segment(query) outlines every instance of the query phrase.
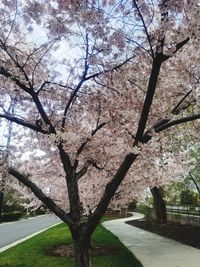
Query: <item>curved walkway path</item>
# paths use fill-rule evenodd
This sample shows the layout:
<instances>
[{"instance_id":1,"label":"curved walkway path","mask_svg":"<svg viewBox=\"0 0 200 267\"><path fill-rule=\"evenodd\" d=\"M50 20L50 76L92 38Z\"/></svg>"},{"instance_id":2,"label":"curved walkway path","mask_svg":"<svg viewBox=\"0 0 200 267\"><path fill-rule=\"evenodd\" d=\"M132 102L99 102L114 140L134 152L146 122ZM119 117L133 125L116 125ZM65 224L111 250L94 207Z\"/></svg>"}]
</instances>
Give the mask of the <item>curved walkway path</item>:
<instances>
[{"instance_id":1,"label":"curved walkway path","mask_svg":"<svg viewBox=\"0 0 200 267\"><path fill-rule=\"evenodd\" d=\"M144 267L200 267L200 250L194 248L180 243L176 241L166 238L132 226L125 223L126 221L130 221L136 219L140 219L144 217L142 214L134 212L132 217L104 222L103 226L117 236L126 247L140 260Z\"/></svg>"}]
</instances>

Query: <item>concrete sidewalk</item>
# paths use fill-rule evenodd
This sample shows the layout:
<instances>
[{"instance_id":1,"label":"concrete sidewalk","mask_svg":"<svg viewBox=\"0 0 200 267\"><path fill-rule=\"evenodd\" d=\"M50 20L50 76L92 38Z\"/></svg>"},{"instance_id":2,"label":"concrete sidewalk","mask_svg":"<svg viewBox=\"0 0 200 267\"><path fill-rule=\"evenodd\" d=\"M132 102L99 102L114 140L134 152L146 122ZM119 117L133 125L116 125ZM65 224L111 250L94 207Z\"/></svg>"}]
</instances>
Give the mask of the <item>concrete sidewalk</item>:
<instances>
[{"instance_id":1,"label":"concrete sidewalk","mask_svg":"<svg viewBox=\"0 0 200 267\"><path fill-rule=\"evenodd\" d=\"M132 217L104 222L103 226L117 236L128 249L140 260L144 267L200 267L200 250L194 248L180 243L176 241L157 235L124 223L131 220L144 218L142 214L136 213L134 212Z\"/></svg>"}]
</instances>

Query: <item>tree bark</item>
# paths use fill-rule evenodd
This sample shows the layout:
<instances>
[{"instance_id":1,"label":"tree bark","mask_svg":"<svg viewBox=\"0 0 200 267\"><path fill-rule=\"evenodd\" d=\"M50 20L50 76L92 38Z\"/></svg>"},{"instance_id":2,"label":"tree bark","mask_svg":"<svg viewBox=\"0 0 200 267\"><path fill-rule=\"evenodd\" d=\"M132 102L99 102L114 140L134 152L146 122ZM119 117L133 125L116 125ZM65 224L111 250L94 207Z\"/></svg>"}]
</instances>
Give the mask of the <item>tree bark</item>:
<instances>
[{"instance_id":1,"label":"tree bark","mask_svg":"<svg viewBox=\"0 0 200 267\"><path fill-rule=\"evenodd\" d=\"M3 191L0 191L0 224L2 221L2 215L3 205L3 201L4 195Z\"/></svg>"},{"instance_id":2,"label":"tree bark","mask_svg":"<svg viewBox=\"0 0 200 267\"><path fill-rule=\"evenodd\" d=\"M75 240L74 248L75 266L76 267L89 267L91 266L90 251L90 243L88 239L88 241L82 240L77 240L76 242Z\"/></svg>"},{"instance_id":3,"label":"tree bark","mask_svg":"<svg viewBox=\"0 0 200 267\"><path fill-rule=\"evenodd\" d=\"M167 221L167 219L166 204L163 198L163 195L162 188L157 187L153 187L152 189L151 187L151 192L153 197L154 203L154 207L156 215L157 222L160 224L165 224Z\"/></svg>"},{"instance_id":4,"label":"tree bark","mask_svg":"<svg viewBox=\"0 0 200 267\"><path fill-rule=\"evenodd\" d=\"M5 188L6 178L7 174L5 170L4 169L1 176L0 191L0 223L2 222L2 218L3 204L4 196Z\"/></svg>"}]
</instances>

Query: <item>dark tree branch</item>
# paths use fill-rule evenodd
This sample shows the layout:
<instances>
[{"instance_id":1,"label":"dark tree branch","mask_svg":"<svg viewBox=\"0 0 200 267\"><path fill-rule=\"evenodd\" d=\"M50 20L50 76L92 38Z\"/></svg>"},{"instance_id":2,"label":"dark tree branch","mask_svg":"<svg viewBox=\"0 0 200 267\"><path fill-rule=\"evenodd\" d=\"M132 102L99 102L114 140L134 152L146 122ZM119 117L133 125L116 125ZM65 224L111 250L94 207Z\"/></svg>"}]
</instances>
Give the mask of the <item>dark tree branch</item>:
<instances>
[{"instance_id":1,"label":"dark tree branch","mask_svg":"<svg viewBox=\"0 0 200 267\"><path fill-rule=\"evenodd\" d=\"M41 62L45 56L48 52L59 39L60 41L60 37L56 38L47 45L47 47L39 59L36 63L33 69L32 74L32 84L34 88L34 80L35 72L38 66Z\"/></svg>"},{"instance_id":2,"label":"dark tree branch","mask_svg":"<svg viewBox=\"0 0 200 267\"><path fill-rule=\"evenodd\" d=\"M87 140L83 142L78 149L76 155L76 159L73 167L75 171L77 167L79 162L78 159L79 156L82 152L88 143L89 142L90 142L93 136L103 127L108 123L103 123L99 124L99 117L97 120L96 127L91 133L91 137L86 139ZM87 160L81 170L76 174L77 176L77 180L79 179L86 174L87 171L89 166L92 165L98 169L102 169L97 166L96 162L95 162L91 160Z\"/></svg>"},{"instance_id":3,"label":"dark tree branch","mask_svg":"<svg viewBox=\"0 0 200 267\"><path fill-rule=\"evenodd\" d=\"M86 56L85 63L85 69L82 78L76 88L71 95L71 96L65 108L65 110L63 116L62 124L62 128L64 128L67 113L74 99L77 95L78 92L82 86L84 82L88 80L93 79L96 77L97 77L102 74L107 74L105 73L111 72L120 68L131 60L135 56L130 57L120 64L110 69L105 70L91 75L87 76L88 69L89 67L87 61L88 63L88 56ZM87 54L87 51L86 52Z\"/></svg>"},{"instance_id":4,"label":"dark tree branch","mask_svg":"<svg viewBox=\"0 0 200 267\"><path fill-rule=\"evenodd\" d=\"M75 223L76 225L80 225L81 219L81 211L82 211L79 193L78 182L77 180L75 171L72 165L71 164L69 156L65 151L61 142L61 144L58 145L58 150L59 148L60 155L64 170L65 170L66 176L65 175L67 185L69 202L70 206L70 213L71 217Z\"/></svg>"},{"instance_id":5,"label":"dark tree branch","mask_svg":"<svg viewBox=\"0 0 200 267\"><path fill-rule=\"evenodd\" d=\"M91 136L93 136L101 129L108 123L104 122L98 125L97 126L93 131L92 130Z\"/></svg>"},{"instance_id":6,"label":"dark tree branch","mask_svg":"<svg viewBox=\"0 0 200 267\"><path fill-rule=\"evenodd\" d=\"M17 124L25 127L35 131L38 132L45 134L49 134L49 132L44 130L40 127L36 125L29 123L19 118L13 116L9 114L0 114L0 118L3 118L9 121L13 122Z\"/></svg>"},{"instance_id":7,"label":"dark tree branch","mask_svg":"<svg viewBox=\"0 0 200 267\"><path fill-rule=\"evenodd\" d=\"M19 63L12 55L8 50L8 49L4 43L0 40L1 46L4 51L10 58L18 69L22 72L26 81L27 81L29 85L29 89L32 89L33 91L33 87L25 70L24 71L24 67L19 64ZM16 56L17 58L17 55Z\"/></svg>"},{"instance_id":8,"label":"dark tree branch","mask_svg":"<svg viewBox=\"0 0 200 267\"><path fill-rule=\"evenodd\" d=\"M92 162L89 160L87 160L79 172L76 173L76 179L78 180L87 173L87 171L89 167L90 165L91 167Z\"/></svg>"},{"instance_id":9,"label":"dark tree branch","mask_svg":"<svg viewBox=\"0 0 200 267\"><path fill-rule=\"evenodd\" d=\"M87 173L87 171L90 165L91 166L92 166L98 170L102 170L105 168L103 167L98 166L98 164L93 160L87 160L80 171L76 173L76 176L77 180L78 180Z\"/></svg>"},{"instance_id":10,"label":"dark tree branch","mask_svg":"<svg viewBox=\"0 0 200 267\"><path fill-rule=\"evenodd\" d=\"M16 77L7 71L4 67L0 67L0 74L1 74L6 77L9 78L14 81L17 86L18 86L24 91L31 95L34 102L41 116L45 123L49 125L52 132L55 133L55 130L52 125L38 97L37 93L34 92L33 84L31 83L27 74L23 66L21 66L17 60L10 54L7 48L4 43L0 40L0 41L2 48L5 52L10 58L16 66L23 74L29 86L30 87L28 87L19 80L20 79Z\"/></svg>"},{"instance_id":11,"label":"dark tree branch","mask_svg":"<svg viewBox=\"0 0 200 267\"><path fill-rule=\"evenodd\" d=\"M176 54L185 44L189 42L190 38L189 37L184 40L180 42L176 45L176 48L174 54ZM163 62L164 61L165 61L171 57L172 56L164 55L162 57Z\"/></svg>"},{"instance_id":12,"label":"dark tree branch","mask_svg":"<svg viewBox=\"0 0 200 267\"><path fill-rule=\"evenodd\" d=\"M103 195L100 201L95 210L91 216L88 220L86 227L88 233L90 236L100 221L108 206L111 200L118 188L121 183L124 179L129 169L137 157L137 155L130 153L131 154L127 154L111 181L107 184Z\"/></svg>"},{"instance_id":13,"label":"dark tree branch","mask_svg":"<svg viewBox=\"0 0 200 267\"><path fill-rule=\"evenodd\" d=\"M153 128L155 131L161 127L169 123L170 123L171 120L167 118L165 119L166 118L162 119L161 119L156 122L151 128L147 130L143 136L143 143L146 143L151 139L152 135L151 137L150 133ZM179 108L180 106L187 97L192 91L191 89L187 94L182 97L182 98L173 109L171 112L171 114L176 114L176 115L178 114L180 110Z\"/></svg>"},{"instance_id":14,"label":"dark tree branch","mask_svg":"<svg viewBox=\"0 0 200 267\"><path fill-rule=\"evenodd\" d=\"M87 138L86 141L81 144L77 151L76 156L77 157L81 154L87 144L91 139L92 138ZM92 131L91 136L92 137L102 128L108 123L105 122L103 123L102 123L99 125Z\"/></svg>"},{"instance_id":15,"label":"dark tree branch","mask_svg":"<svg viewBox=\"0 0 200 267\"><path fill-rule=\"evenodd\" d=\"M50 126L50 131L53 133L55 133L55 130L53 126L50 121L50 120L43 107L42 103L41 103L39 98L37 94L37 92L36 94L33 90L31 94L31 95L36 106L43 120L46 124Z\"/></svg>"},{"instance_id":16,"label":"dark tree branch","mask_svg":"<svg viewBox=\"0 0 200 267\"><path fill-rule=\"evenodd\" d=\"M74 99L75 99L78 92L82 86L85 81L86 81L86 77L88 72L89 66L88 62L89 52L89 43L88 34L86 34L86 50L84 69L82 77L75 90L73 91L67 104L64 111L62 123L62 128L64 128L66 120L66 116L69 109Z\"/></svg>"},{"instance_id":17,"label":"dark tree branch","mask_svg":"<svg viewBox=\"0 0 200 267\"><path fill-rule=\"evenodd\" d=\"M18 86L23 90L29 94L30 94L30 88L25 85L18 79L10 73L3 67L0 67L0 74L8 78L9 78L14 81L17 86Z\"/></svg>"},{"instance_id":18,"label":"dark tree branch","mask_svg":"<svg viewBox=\"0 0 200 267\"><path fill-rule=\"evenodd\" d=\"M5 39L4 43L5 45L7 41L10 36L11 33L14 27L15 22L17 17L18 6L18 2L16 0L15 6L16 4L14 17L12 21L11 26L7 35Z\"/></svg>"},{"instance_id":19,"label":"dark tree branch","mask_svg":"<svg viewBox=\"0 0 200 267\"><path fill-rule=\"evenodd\" d=\"M73 88L62 84L60 83L53 82L49 81L46 81L42 83L42 84L36 93L39 94L41 90L42 91L46 85L51 84L61 87L66 89L73 90Z\"/></svg>"},{"instance_id":20,"label":"dark tree branch","mask_svg":"<svg viewBox=\"0 0 200 267\"><path fill-rule=\"evenodd\" d=\"M145 100L141 114L140 120L139 121L138 128L136 134L136 138L134 143L137 144L138 141L145 142L149 141L148 140L144 140L144 133L149 114L150 110L153 100L156 88L158 78L161 66L163 62L169 58L171 57L163 55L163 52L159 53L158 51L153 61L151 74L150 77L148 86ZM185 45L189 40L189 38L186 38L185 40L177 44L175 53ZM165 124L166 128L170 127L176 124L180 124L179 123L178 119L177 121L169 122L169 126L167 127L168 124ZM161 41L161 46L163 49L164 41L164 37ZM156 129L160 129L159 127Z\"/></svg>"},{"instance_id":21,"label":"dark tree branch","mask_svg":"<svg viewBox=\"0 0 200 267\"><path fill-rule=\"evenodd\" d=\"M61 142L58 146L59 154L60 152L60 157L62 161L63 167L67 176L70 177L70 176L72 172L72 166L69 156L65 151Z\"/></svg>"},{"instance_id":22,"label":"dark tree branch","mask_svg":"<svg viewBox=\"0 0 200 267\"><path fill-rule=\"evenodd\" d=\"M147 53L152 57L152 52L146 49L139 43L134 40L130 39L132 38L126 37L127 41L130 42L134 43L138 46L136 47L139 47Z\"/></svg>"},{"instance_id":23,"label":"dark tree branch","mask_svg":"<svg viewBox=\"0 0 200 267\"><path fill-rule=\"evenodd\" d=\"M200 195L200 189L196 181L195 180L194 176L190 173L192 172L189 172L190 177L195 185L198 192Z\"/></svg>"},{"instance_id":24,"label":"dark tree branch","mask_svg":"<svg viewBox=\"0 0 200 267\"><path fill-rule=\"evenodd\" d=\"M140 118L138 125L138 128L136 133L135 144L136 144L141 141L142 142L144 132L148 118L150 110L153 100L156 88L158 78L162 62L160 56L156 56L153 61L152 68L152 70L150 76L148 87L145 99L142 110Z\"/></svg>"},{"instance_id":25,"label":"dark tree branch","mask_svg":"<svg viewBox=\"0 0 200 267\"><path fill-rule=\"evenodd\" d=\"M152 47L150 35L149 35L147 27L141 12L139 7L136 1L137 0L133 0L133 2L137 10L139 16L142 22L145 33L147 37L147 38L150 48L152 58L154 58L154 54L153 47Z\"/></svg>"},{"instance_id":26,"label":"dark tree branch","mask_svg":"<svg viewBox=\"0 0 200 267\"><path fill-rule=\"evenodd\" d=\"M144 141L144 133L145 129L148 119L149 114L153 101L153 100L155 93L160 70L163 61L163 49L165 38L166 37L162 37L159 41L159 46L157 46L156 50L156 54L153 59L152 67L150 76L147 89L146 95L142 109L142 110L135 138L134 145L137 145L138 142L146 142L150 139ZM159 51L159 48L161 48L161 51Z\"/></svg>"},{"instance_id":27,"label":"dark tree branch","mask_svg":"<svg viewBox=\"0 0 200 267\"><path fill-rule=\"evenodd\" d=\"M187 94L183 96L183 97L177 104L174 108L171 113L177 115L179 112L179 108L180 106L183 102L192 92L192 90L190 90Z\"/></svg>"},{"instance_id":28,"label":"dark tree branch","mask_svg":"<svg viewBox=\"0 0 200 267\"><path fill-rule=\"evenodd\" d=\"M14 81L16 85L20 87L22 90L26 92L30 95L31 95L34 102L42 118L46 124L50 125L51 131L55 133L55 130L54 130L52 125L38 97L37 93L34 92L33 88L28 87L21 82L20 80L15 77L10 73L2 67L0 67L0 74L1 74L6 77L9 78Z\"/></svg>"},{"instance_id":29,"label":"dark tree branch","mask_svg":"<svg viewBox=\"0 0 200 267\"><path fill-rule=\"evenodd\" d=\"M200 119L200 114L198 114L194 115L185 117L175 120L169 122L159 126L160 127L154 128L155 130L155 132L160 132L164 130L173 126L188 122L193 121L199 119Z\"/></svg>"},{"instance_id":30,"label":"dark tree branch","mask_svg":"<svg viewBox=\"0 0 200 267\"><path fill-rule=\"evenodd\" d=\"M95 83L103 87L105 87L110 90L118 94L119 96L120 94L120 92L113 88L103 83L103 81L99 78L101 77L95 77L94 79Z\"/></svg>"},{"instance_id":31,"label":"dark tree branch","mask_svg":"<svg viewBox=\"0 0 200 267\"><path fill-rule=\"evenodd\" d=\"M129 79L128 80L129 82L134 85L138 88L145 94L146 93L145 90L133 81Z\"/></svg>"},{"instance_id":32,"label":"dark tree branch","mask_svg":"<svg viewBox=\"0 0 200 267\"><path fill-rule=\"evenodd\" d=\"M72 103L76 97L78 92L85 81L85 80L84 76L79 83L76 88L71 95L71 96L65 108L63 116L62 124L62 128L64 128L66 120L66 116L69 109Z\"/></svg>"},{"instance_id":33,"label":"dark tree branch","mask_svg":"<svg viewBox=\"0 0 200 267\"><path fill-rule=\"evenodd\" d=\"M200 194L200 188L195 180L195 179L191 173L190 171L189 173L190 177L193 182L194 183L199 194Z\"/></svg>"},{"instance_id":34,"label":"dark tree branch","mask_svg":"<svg viewBox=\"0 0 200 267\"><path fill-rule=\"evenodd\" d=\"M114 68L104 70L97 73L92 74L86 77L85 80L88 80L93 79L103 74L105 74L109 72L113 72L112 71L120 69L122 66L126 64L134 58L136 56L133 56L127 59L121 63L113 67Z\"/></svg>"},{"instance_id":35,"label":"dark tree branch","mask_svg":"<svg viewBox=\"0 0 200 267\"><path fill-rule=\"evenodd\" d=\"M31 189L31 190L34 194L37 197L54 213L62 220L70 226L74 223L70 216L63 210L56 205L54 201L43 193L42 190L40 190L36 184L31 181L24 175L19 172L13 168L10 168L9 170L9 174L13 176L27 187Z\"/></svg>"}]
</instances>

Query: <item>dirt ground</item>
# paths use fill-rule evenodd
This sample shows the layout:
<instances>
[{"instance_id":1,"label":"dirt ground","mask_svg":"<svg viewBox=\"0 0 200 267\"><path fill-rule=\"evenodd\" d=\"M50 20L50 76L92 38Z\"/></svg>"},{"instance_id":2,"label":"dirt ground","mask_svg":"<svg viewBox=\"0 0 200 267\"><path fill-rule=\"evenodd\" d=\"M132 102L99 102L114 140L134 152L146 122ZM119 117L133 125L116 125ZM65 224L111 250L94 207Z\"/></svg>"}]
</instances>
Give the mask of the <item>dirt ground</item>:
<instances>
[{"instance_id":1,"label":"dirt ground","mask_svg":"<svg viewBox=\"0 0 200 267\"><path fill-rule=\"evenodd\" d=\"M61 245L54 247L46 251L46 255L53 256L69 257L73 257L74 256L74 252L73 245ZM115 247L107 246L103 246L96 243L92 242L91 253L92 256L98 256L114 254L119 254L121 253L119 249Z\"/></svg>"}]
</instances>

